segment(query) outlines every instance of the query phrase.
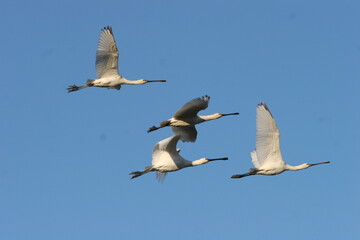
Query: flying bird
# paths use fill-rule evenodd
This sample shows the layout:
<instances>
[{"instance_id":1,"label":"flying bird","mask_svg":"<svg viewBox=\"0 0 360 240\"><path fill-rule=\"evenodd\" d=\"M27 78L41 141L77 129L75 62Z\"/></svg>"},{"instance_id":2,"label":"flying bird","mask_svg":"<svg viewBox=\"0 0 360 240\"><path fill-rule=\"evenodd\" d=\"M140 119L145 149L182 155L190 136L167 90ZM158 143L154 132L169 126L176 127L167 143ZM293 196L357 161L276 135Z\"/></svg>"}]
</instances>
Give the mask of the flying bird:
<instances>
[{"instance_id":1,"label":"flying bird","mask_svg":"<svg viewBox=\"0 0 360 240\"><path fill-rule=\"evenodd\" d=\"M302 164L297 166L293 166L286 164L282 157L280 149L280 134L278 128L274 119L266 104L265 103L261 103L257 105L256 111L257 109L256 125L257 129L256 138L256 150L251 153L252 162L255 167L250 169L248 173L242 174L234 175L230 178L240 178L253 175L276 175L281 173L285 171L295 171L305 169L316 165L330 163L329 161L311 164L307 163Z\"/></svg>"},{"instance_id":2,"label":"flying bird","mask_svg":"<svg viewBox=\"0 0 360 240\"><path fill-rule=\"evenodd\" d=\"M96 71L99 78L92 80L88 80L85 85L81 86L72 85L67 88L68 92L78 91L78 90L89 87L97 87L120 90L122 84L136 85L145 84L151 82L166 82L166 80L147 80L143 79L135 80L128 80L121 76L118 70L118 60L119 54L111 26L107 26L102 29L98 43L98 46L96 56Z\"/></svg>"},{"instance_id":3,"label":"flying bird","mask_svg":"<svg viewBox=\"0 0 360 240\"><path fill-rule=\"evenodd\" d=\"M210 100L210 96L205 95L204 97L194 99L190 101L181 107L174 115L171 119L161 122L159 127L153 126L149 128L147 132L151 132L156 130L167 126L171 126L172 130L175 135L180 135L183 142L196 142L197 132L195 125L203 122L220 118L224 116L234 115L238 115L240 113L232 113L224 114L216 113L211 115L203 116L198 115L198 112L207 108Z\"/></svg>"},{"instance_id":4,"label":"flying bird","mask_svg":"<svg viewBox=\"0 0 360 240\"><path fill-rule=\"evenodd\" d=\"M221 160L228 160L228 157L211 159L206 158L202 158L198 160L193 161L189 161L185 159L179 155L179 149L176 149L176 146L181 136L176 135L171 137L170 137L159 142L155 144L152 154L152 165L146 167L144 171L136 171L129 174L133 176L130 178L135 178L152 171L156 171L156 176L159 181L163 181L167 173L170 172L179 170L183 168L195 166L205 164L212 161Z\"/></svg>"}]
</instances>

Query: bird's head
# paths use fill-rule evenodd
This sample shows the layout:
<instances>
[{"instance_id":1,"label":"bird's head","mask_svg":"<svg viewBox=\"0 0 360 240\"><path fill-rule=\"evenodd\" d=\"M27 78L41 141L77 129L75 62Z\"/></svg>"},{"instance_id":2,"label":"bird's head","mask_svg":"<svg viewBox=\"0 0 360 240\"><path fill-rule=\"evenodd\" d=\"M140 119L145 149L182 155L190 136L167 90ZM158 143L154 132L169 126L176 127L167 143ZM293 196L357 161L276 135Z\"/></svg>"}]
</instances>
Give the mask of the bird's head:
<instances>
[{"instance_id":1,"label":"bird's head","mask_svg":"<svg viewBox=\"0 0 360 240\"><path fill-rule=\"evenodd\" d=\"M328 161L324 162L316 163L311 164L309 163L304 163L297 166L296 165L296 170L306 169L307 168L318 165L322 164L331 163Z\"/></svg>"},{"instance_id":2,"label":"bird's head","mask_svg":"<svg viewBox=\"0 0 360 240\"><path fill-rule=\"evenodd\" d=\"M310 167L310 164L308 163L304 163L297 166L299 169L305 169Z\"/></svg>"},{"instance_id":3,"label":"bird's head","mask_svg":"<svg viewBox=\"0 0 360 240\"><path fill-rule=\"evenodd\" d=\"M148 81L144 79L140 79L138 80L140 84L144 84L148 83Z\"/></svg>"},{"instance_id":4,"label":"bird's head","mask_svg":"<svg viewBox=\"0 0 360 240\"><path fill-rule=\"evenodd\" d=\"M215 159L202 158L198 160L192 162L193 167L194 166L204 164L212 161L223 160L228 160L228 158L226 157L222 158L213 158Z\"/></svg>"},{"instance_id":5,"label":"bird's head","mask_svg":"<svg viewBox=\"0 0 360 240\"><path fill-rule=\"evenodd\" d=\"M223 116L223 115L219 113L215 113L214 115L213 113L214 119L217 119Z\"/></svg>"}]
</instances>

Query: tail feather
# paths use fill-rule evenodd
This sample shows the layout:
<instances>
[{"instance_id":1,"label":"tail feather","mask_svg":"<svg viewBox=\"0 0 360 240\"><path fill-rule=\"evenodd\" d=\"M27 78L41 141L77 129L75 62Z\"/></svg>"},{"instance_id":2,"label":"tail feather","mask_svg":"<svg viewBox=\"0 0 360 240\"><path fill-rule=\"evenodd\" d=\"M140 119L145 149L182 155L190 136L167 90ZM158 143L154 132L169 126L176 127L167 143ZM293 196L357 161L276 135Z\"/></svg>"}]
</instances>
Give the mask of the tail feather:
<instances>
[{"instance_id":1,"label":"tail feather","mask_svg":"<svg viewBox=\"0 0 360 240\"><path fill-rule=\"evenodd\" d=\"M250 152L253 165L257 168L260 168L261 166L261 165L257 157L257 153L255 149L253 152L252 150L251 154Z\"/></svg>"}]
</instances>

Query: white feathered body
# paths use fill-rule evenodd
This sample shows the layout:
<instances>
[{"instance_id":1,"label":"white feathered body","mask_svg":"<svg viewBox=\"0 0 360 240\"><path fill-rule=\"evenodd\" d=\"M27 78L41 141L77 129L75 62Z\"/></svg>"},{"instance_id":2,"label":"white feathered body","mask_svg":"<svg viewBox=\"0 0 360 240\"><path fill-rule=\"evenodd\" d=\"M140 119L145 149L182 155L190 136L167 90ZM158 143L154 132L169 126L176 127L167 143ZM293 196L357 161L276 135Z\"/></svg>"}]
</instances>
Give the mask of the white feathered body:
<instances>
[{"instance_id":1,"label":"white feathered body","mask_svg":"<svg viewBox=\"0 0 360 240\"><path fill-rule=\"evenodd\" d=\"M184 127L187 126L193 126L200 123L204 122L205 120L198 116L194 116L192 117L180 119L177 119L173 117L170 120L169 118L170 124L170 126Z\"/></svg>"},{"instance_id":2,"label":"white feathered body","mask_svg":"<svg viewBox=\"0 0 360 240\"><path fill-rule=\"evenodd\" d=\"M255 168L249 171L256 171L256 174L261 175L274 175L279 174L285 171L286 170L285 168L286 164L278 164L277 166L273 164L270 162L267 163L261 166ZM258 160L257 159L256 152L254 151L255 152L251 152L251 156L253 163Z\"/></svg>"},{"instance_id":3,"label":"white feathered body","mask_svg":"<svg viewBox=\"0 0 360 240\"><path fill-rule=\"evenodd\" d=\"M176 151L176 145L178 141L180 138L180 136L174 136L169 138L168 138L161 141L156 144L153 151L152 156L152 167L157 170L155 171L163 172L176 171L180 169L185 167L192 166L192 162L185 159L179 155L178 151Z\"/></svg>"},{"instance_id":4,"label":"white feathered body","mask_svg":"<svg viewBox=\"0 0 360 240\"><path fill-rule=\"evenodd\" d=\"M103 87L110 88L119 89L121 84L124 82L121 76L111 75L113 76L104 77L96 79L92 81L93 86L99 87Z\"/></svg>"},{"instance_id":5,"label":"white feathered body","mask_svg":"<svg viewBox=\"0 0 360 240\"><path fill-rule=\"evenodd\" d=\"M176 171L182 169L182 168L192 166L191 161L189 161L185 159L178 155L176 156L173 155L168 152L161 152L157 154L157 159L161 159L161 161L157 161L152 164L153 168L161 172L167 172Z\"/></svg>"}]
</instances>

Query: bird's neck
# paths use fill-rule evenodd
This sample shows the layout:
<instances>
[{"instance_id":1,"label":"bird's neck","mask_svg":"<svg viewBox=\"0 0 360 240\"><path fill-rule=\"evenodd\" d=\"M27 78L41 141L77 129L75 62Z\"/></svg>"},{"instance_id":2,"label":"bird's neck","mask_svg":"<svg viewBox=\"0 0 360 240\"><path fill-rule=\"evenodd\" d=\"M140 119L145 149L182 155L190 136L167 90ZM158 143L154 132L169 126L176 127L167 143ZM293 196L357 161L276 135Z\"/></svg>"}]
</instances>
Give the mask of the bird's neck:
<instances>
[{"instance_id":1,"label":"bird's neck","mask_svg":"<svg viewBox=\"0 0 360 240\"><path fill-rule=\"evenodd\" d=\"M123 80L124 84L133 85L137 85L144 84L144 81L142 79L136 80L130 80L123 78Z\"/></svg>"},{"instance_id":2,"label":"bird's neck","mask_svg":"<svg viewBox=\"0 0 360 240\"><path fill-rule=\"evenodd\" d=\"M185 159L177 153L177 156L173 158L174 160L174 162L178 169L180 169L193 166L191 161Z\"/></svg>"},{"instance_id":3,"label":"bird's neck","mask_svg":"<svg viewBox=\"0 0 360 240\"><path fill-rule=\"evenodd\" d=\"M304 169L309 167L308 165L304 163L304 164L299 165L295 166L293 166L286 164L285 168L286 170L295 171Z\"/></svg>"},{"instance_id":4,"label":"bird's neck","mask_svg":"<svg viewBox=\"0 0 360 240\"><path fill-rule=\"evenodd\" d=\"M200 120L200 122L202 122L212 120L217 119L221 117L221 115L217 113L215 113L215 114L203 116L199 116Z\"/></svg>"}]
</instances>

